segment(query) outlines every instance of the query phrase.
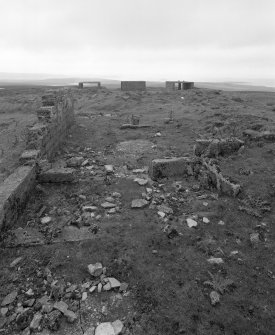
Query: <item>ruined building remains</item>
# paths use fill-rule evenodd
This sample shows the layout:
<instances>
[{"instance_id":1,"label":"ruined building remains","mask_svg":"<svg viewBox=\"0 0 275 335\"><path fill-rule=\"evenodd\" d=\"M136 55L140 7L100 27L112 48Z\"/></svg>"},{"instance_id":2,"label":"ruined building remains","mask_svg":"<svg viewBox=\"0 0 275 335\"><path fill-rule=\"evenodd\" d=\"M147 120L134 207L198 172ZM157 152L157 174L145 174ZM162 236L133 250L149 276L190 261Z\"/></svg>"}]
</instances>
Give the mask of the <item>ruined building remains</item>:
<instances>
[{"instance_id":1,"label":"ruined building remains","mask_svg":"<svg viewBox=\"0 0 275 335\"><path fill-rule=\"evenodd\" d=\"M194 82L182 81L166 81L166 89L169 90L185 90L194 88Z\"/></svg>"}]
</instances>

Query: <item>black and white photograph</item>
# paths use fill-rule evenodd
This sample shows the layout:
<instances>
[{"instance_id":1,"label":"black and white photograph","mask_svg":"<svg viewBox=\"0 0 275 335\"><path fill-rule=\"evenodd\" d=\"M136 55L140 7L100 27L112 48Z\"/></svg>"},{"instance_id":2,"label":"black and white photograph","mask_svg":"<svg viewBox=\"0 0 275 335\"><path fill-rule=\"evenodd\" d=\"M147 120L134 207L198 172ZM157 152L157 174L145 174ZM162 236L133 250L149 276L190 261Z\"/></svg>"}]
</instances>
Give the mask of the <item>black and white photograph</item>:
<instances>
[{"instance_id":1,"label":"black and white photograph","mask_svg":"<svg viewBox=\"0 0 275 335\"><path fill-rule=\"evenodd\" d=\"M275 335L275 0L0 0L0 335Z\"/></svg>"}]
</instances>

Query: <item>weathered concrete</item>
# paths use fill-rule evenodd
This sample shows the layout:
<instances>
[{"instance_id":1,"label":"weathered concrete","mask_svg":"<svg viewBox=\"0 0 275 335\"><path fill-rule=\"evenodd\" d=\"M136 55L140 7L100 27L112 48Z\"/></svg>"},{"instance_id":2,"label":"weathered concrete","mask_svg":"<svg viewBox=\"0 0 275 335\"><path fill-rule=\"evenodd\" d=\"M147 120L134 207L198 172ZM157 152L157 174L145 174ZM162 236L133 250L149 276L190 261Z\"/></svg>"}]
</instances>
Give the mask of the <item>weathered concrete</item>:
<instances>
[{"instance_id":1,"label":"weathered concrete","mask_svg":"<svg viewBox=\"0 0 275 335\"><path fill-rule=\"evenodd\" d=\"M0 230L7 227L12 225L18 218L28 199L28 197L35 183L36 174L35 167L27 166L21 166L3 182L0 186Z\"/></svg>"},{"instance_id":2,"label":"weathered concrete","mask_svg":"<svg viewBox=\"0 0 275 335\"><path fill-rule=\"evenodd\" d=\"M241 189L241 187L239 184L235 184L226 179L219 171L218 173L217 167L214 165L209 164L208 162L204 161L203 164L206 168L207 170L212 183L217 189L221 194L223 194L235 197L237 196Z\"/></svg>"},{"instance_id":3,"label":"weathered concrete","mask_svg":"<svg viewBox=\"0 0 275 335\"><path fill-rule=\"evenodd\" d=\"M86 81L84 82L79 82L78 86L81 90L82 89L84 88L84 84L95 84L97 88L100 88L101 87L101 83L97 81Z\"/></svg>"},{"instance_id":4,"label":"weathered concrete","mask_svg":"<svg viewBox=\"0 0 275 335\"><path fill-rule=\"evenodd\" d=\"M166 81L165 85L167 90L185 90L194 88L194 82L182 81Z\"/></svg>"},{"instance_id":5,"label":"weathered concrete","mask_svg":"<svg viewBox=\"0 0 275 335\"><path fill-rule=\"evenodd\" d=\"M124 91L137 91L135 90L141 91L145 91L146 89L146 82L144 81L121 81L121 90Z\"/></svg>"},{"instance_id":6,"label":"weathered concrete","mask_svg":"<svg viewBox=\"0 0 275 335\"><path fill-rule=\"evenodd\" d=\"M70 182L74 181L75 177L75 170L72 168L52 168L47 171L43 172L42 173L38 175L38 181L41 183L59 183Z\"/></svg>"}]
</instances>

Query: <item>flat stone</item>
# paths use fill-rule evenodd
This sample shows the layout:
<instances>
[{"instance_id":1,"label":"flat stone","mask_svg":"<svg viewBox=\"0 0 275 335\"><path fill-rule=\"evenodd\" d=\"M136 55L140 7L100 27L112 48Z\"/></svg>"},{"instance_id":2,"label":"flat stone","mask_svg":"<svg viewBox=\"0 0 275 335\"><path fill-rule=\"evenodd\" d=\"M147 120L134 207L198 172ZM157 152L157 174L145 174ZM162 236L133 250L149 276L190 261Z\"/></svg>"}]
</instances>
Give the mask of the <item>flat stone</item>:
<instances>
[{"instance_id":1,"label":"flat stone","mask_svg":"<svg viewBox=\"0 0 275 335\"><path fill-rule=\"evenodd\" d=\"M66 162L68 167L77 167L82 166L80 165L84 162L84 158L80 156L78 157L73 157L67 160Z\"/></svg>"},{"instance_id":2,"label":"flat stone","mask_svg":"<svg viewBox=\"0 0 275 335\"><path fill-rule=\"evenodd\" d=\"M74 312L69 310L65 310L65 312L63 313L67 320L67 322L72 323L73 323L77 320L77 316Z\"/></svg>"},{"instance_id":3,"label":"flat stone","mask_svg":"<svg viewBox=\"0 0 275 335\"><path fill-rule=\"evenodd\" d=\"M97 206L83 206L82 209L82 211L87 212L93 212L99 209L98 208Z\"/></svg>"},{"instance_id":4,"label":"flat stone","mask_svg":"<svg viewBox=\"0 0 275 335\"><path fill-rule=\"evenodd\" d=\"M13 291L6 296L3 300L1 304L2 307L6 306L12 303L14 303L12 302L16 299L17 295L17 291L13 290L15 291Z\"/></svg>"},{"instance_id":5,"label":"flat stone","mask_svg":"<svg viewBox=\"0 0 275 335\"><path fill-rule=\"evenodd\" d=\"M148 180L146 179L139 178L135 178L134 181L135 182L139 184L141 186L145 186L148 182Z\"/></svg>"},{"instance_id":6,"label":"flat stone","mask_svg":"<svg viewBox=\"0 0 275 335\"><path fill-rule=\"evenodd\" d=\"M41 183L58 183L73 182L75 179L75 169L71 168L54 168L47 171L41 173L38 177L38 181Z\"/></svg>"},{"instance_id":7,"label":"flat stone","mask_svg":"<svg viewBox=\"0 0 275 335\"><path fill-rule=\"evenodd\" d=\"M40 155L40 150L25 150L22 154L20 158L20 162L24 163L28 161L34 160L35 161Z\"/></svg>"},{"instance_id":8,"label":"flat stone","mask_svg":"<svg viewBox=\"0 0 275 335\"><path fill-rule=\"evenodd\" d=\"M105 208L103 209L108 209L116 207L116 204L108 202L105 202L101 204L101 207Z\"/></svg>"},{"instance_id":9,"label":"flat stone","mask_svg":"<svg viewBox=\"0 0 275 335\"><path fill-rule=\"evenodd\" d=\"M210 257L207 261L211 264L220 264L224 263L223 259L221 258Z\"/></svg>"},{"instance_id":10,"label":"flat stone","mask_svg":"<svg viewBox=\"0 0 275 335\"><path fill-rule=\"evenodd\" d=\"M94 264L89 264L88 267L88 272L94 277L99 277L103 272L103 267L101 263L98 262Z\"/></svg>"},{"instance_id":11,"label":"flat stone","mask_svg":"<svg viewBox=\"0 0 275 335\"><path fill-rule=\"evenodd\" d=\"M59 302L55 302L53 307L58 310L64 314L67 311L68 307L67 303L66 303L63 301L57 301Z\"/></svg>"},{"instance_id":12,"label":"flat stone","mask_svg":"<svg viewBox=\"0 0 275 335\"><path fill-rule=\"evenodd\" d=\"M17 266L21 261L23 258L24 257L19 257L15 259L10 265L11 268L12 266L12 268Z\"/></svg>"},{"instance_id":13,"label":"flat stone","mask_svg":"<svg viewBox=\"0 0 275 335\"><path fill-rule=\"evenodd\" d=\"M198 224L197 221L194 220L190 218L187 218L186 221L189 228L197 227Z\"/></svg>"},{"instance_id":14,"label":"flat stone","mask_svg":"<svg viewBox=\"0 0 275 335\"><path fill-rule=\"evenodd\" d=\"M23 302L23 306L26 307L32 307L34 305L35 301L35 299L33 298L28 300L27 300Z\"/></svg>"},{"instance_id":15,"label":"flat stone","mask_svg":"<svg viewBox=\"0 0 275 335\"><path fill-rule=\"evenodd\" d=\"M131 208L142 208L146 207L149 203L149 202L143 199L136 199L134 200L133 200L131 204Z\"/></svg>"},{"instance_id":16,"label":"flat stone","mask_svg":"<svg viewBox=\"0 0 275 335\"><path fill-rule=\"evenodd\" d=\"M107 277L108 280L111 286L111 288L115 288L120 287L121 283L116 279L112 277Z\"/></svg>"},{"instance_id":17,"label":"flat stone","mask_svg":"<svg viewBox=\"0 0 275 335\"><path fill-rule=\"evenodd\" d=\"M95 335L115 335L115 331L114 328L110 322L106 322L102 323L98 326L97 327L95 331Z\"/></svg>"},{"instance_id":18,"label":"flat stone","mask_svg":"<svg viewBox=\"0 0 275 335\"><path fill-rule=\"evenodd\" d=\"M51 222L52 220L53 219L49 216L44 216L46 217L41 218L41 223L43 224L47 224Z\"/></svg>"},{"instance_id":19,"label":"flat stone","mask_svg":"<svg viewBox=\"0 0 275 335\"><path fill-rule=\"evenodd\" d=\"M38 229L29 227L24 228L20 227L12 231L14 236L14 238L12 241L12 245L17 246L29 246L42 245L45 243L45 239L43 235Z\"/></svg>"},{"instance_id":20,"label":"flat stone","mask_svg":"<svg viewBox=\"0 0 275 335\"><path fill-rule=\"evenodd\" d=\"M115 214L116 212L116 208L111 208L110 211L109 209L107 213L110 214Z\"/></svg>"},{"instance_id":21,"label":"flat stone","mask_svg":"<svg viewBox=\"0 0 275 335\"><path fill-rule=\"evenodd\" d=\"M114 329L115 335L117 335L121 334L123 327L123 323L119 320L117 320L111 323Z\"/></svg>"},{"instance_id":22,"label":"flat stone","mask_svg":"<svg viewBox=\"0 0 275 335\"><path fill-rule=\"evenodd\" d=\"M75 242L79 241L90 240L95 238L95 234L94 233L90 231L90 227L88 226L84 226L79 228L75 226L65 226L62 230L60 235L52 241L55 243L59 243L64 241L71 242Z\"/></svg>"},{"instance_id":23,"label":"flat stone","mask_svg":"<svg viewBox=\"0 0 275 335\"><path fill-rule=\"evenodd\" d=\"M39 328L41 321L43 317L43 315L39 312L35 314L30 324L30 329L33 330L37 330Z\"/></svg>"}]
</instances>

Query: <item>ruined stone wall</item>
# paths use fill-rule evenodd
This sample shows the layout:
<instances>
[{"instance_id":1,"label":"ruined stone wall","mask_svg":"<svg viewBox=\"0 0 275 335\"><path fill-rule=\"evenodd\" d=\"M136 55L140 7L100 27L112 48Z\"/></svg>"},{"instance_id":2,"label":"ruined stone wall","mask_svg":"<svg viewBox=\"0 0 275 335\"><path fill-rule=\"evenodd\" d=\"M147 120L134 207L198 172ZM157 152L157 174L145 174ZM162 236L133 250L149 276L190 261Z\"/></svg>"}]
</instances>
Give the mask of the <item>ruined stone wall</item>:
<instances>
[{"instance_id":1,"label":"ruined stone wall","mask_svg":"<svg viewBox=\"0 0 275 335\"><path fill-rule=\"evenodd\" d=\"M121 81L121 90L124 91L133 91L137 90L144 91L146 90L146 82L144 81Z\"/></svg>"},{"instance_id":2,"label":"ruined stone wall","mask_svg":"<svg viewBox=\"0 0 275 335\"><path fill-rule=\"evenodd\" d=\"M56 93L50 93L42 97L42 106L37 112L38 121L35 125L28 129L27 136L27 147L20 159L22 165L0 185L0 230L13 225L18 218L28 199L28 197L35 184L36 174L36 164L38 160L42 158L51 159L62 144L70 128L74 122L74 109L73 98L70 92L66 91L60 91Z\"/></svg>"}]
</instances>

